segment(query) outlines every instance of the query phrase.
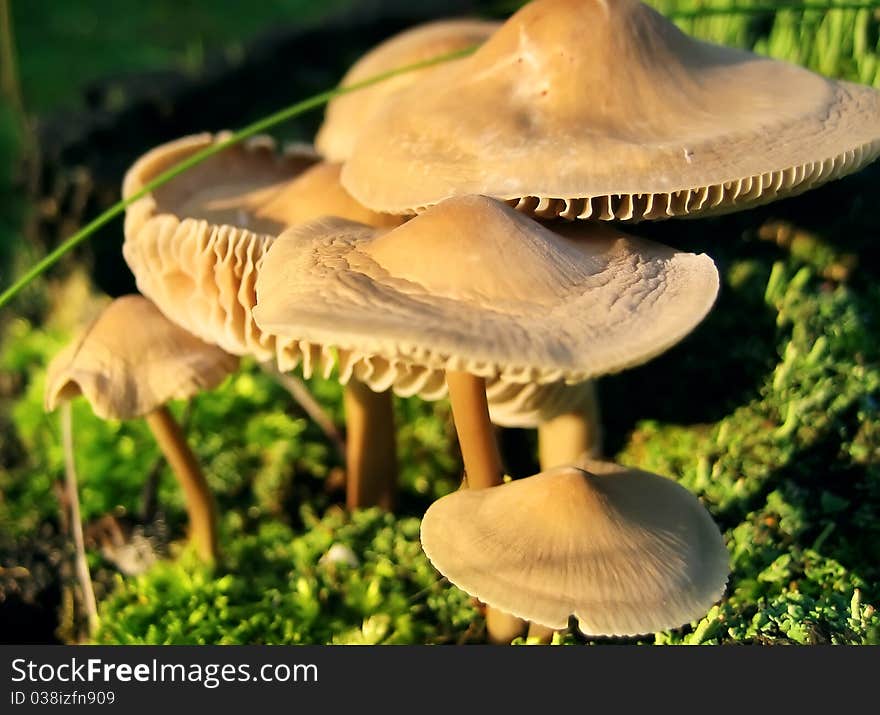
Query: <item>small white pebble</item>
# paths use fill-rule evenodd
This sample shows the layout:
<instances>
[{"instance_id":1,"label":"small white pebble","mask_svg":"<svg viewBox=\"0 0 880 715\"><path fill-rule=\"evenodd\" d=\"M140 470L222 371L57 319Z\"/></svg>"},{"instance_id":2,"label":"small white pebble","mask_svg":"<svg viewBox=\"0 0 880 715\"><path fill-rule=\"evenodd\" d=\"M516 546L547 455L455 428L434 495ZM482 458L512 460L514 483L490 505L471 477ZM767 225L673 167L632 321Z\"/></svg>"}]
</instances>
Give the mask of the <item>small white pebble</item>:
<instances>
[{"instance_id":1,"label":"small white pebble","mask_svg":"<svg viewBox=\"0 0 880 715\"><path fill-rule=\"evenodd\" d=\"M329 549L321 558L319 563L324 564L338 564L342 563L354 568L359 566L360 562L358 558L351 548L343 544L337 543L332 545Z\"/></svg>"}]
</instances>

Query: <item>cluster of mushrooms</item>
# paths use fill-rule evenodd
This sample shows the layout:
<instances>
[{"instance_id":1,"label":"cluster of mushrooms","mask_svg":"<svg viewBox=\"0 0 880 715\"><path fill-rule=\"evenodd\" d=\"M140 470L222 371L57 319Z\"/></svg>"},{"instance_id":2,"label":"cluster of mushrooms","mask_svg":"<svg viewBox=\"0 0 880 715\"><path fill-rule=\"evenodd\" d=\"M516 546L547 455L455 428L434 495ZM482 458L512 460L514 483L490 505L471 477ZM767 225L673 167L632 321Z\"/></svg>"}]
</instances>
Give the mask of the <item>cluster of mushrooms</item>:
<instances>
[{"instance_id":1,"label":"cluster of mushrooms","mask_svg":"<svg viewBox=\"0 0 880 715\"><path fill-rule=\"evenodd\" d=\"M730 568L722 535L699 499L670 479L603 461L594 379L648 361L683 339L710 311L720 286L713 260L622 234L613 222L698 217L743 209L799 193L860 168L880 154L880 93L866 87L827 79L802 68L689 38L657 12L634 0L533 0L504 23L453 19L413 28L374 48L349 71L343 85L438 55L480 45L472 55L406 74L331 101L314 149L258 138L224 151L133 203L126 215L124 253L142 295L120 298L50 366L46 407L83 393L99 416L122 419L145 416L186 493L193 542L207 560L217 557L216 513L204 478L164 403L216 386L244 354L284 371L334 376L345 385L347 507L394 507L396 475L392 394L450 400L466 474L462 489L436 501L423 517L423 550L442 575L487 606L488 639L501 643L527 631L541 638L575 619L585 635L637 635L681 626L702 616L723 593ZM542 473L518 480L506 480L493 425L538 428ZM129 170L122 191L129 197L156 176L226 135L186 137L151 150Z\"/></svg>"}]
</instances>

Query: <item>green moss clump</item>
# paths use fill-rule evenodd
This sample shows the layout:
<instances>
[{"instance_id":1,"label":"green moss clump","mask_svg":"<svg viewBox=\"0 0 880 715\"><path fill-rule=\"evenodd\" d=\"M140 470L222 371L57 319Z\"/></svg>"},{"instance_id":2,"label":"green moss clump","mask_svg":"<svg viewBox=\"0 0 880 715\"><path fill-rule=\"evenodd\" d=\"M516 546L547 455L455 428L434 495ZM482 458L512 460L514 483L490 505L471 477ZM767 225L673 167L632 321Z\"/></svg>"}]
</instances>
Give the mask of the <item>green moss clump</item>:
<instances>
[{"instance_id":1,"label":"green moss clump","mask_svg":"<svg viewBox=\"0 0 880 715\"><path fill-rule=\"evenodd\" d=\"M319 519L307 508L302 516L306 528L300 534L277 522L262 522L253 533L245 533L237 517L226 518L223 543L228 544L224 569L214 571L186 557L158 565L142 577L120 580L114 593L101 606L102 627L95 640L100 643L219 644L293 644L316 643L363 644L449 643L458 640L476 615L467 595L444 584L422 553L418 541L418 519L396 518L373 509L347 516L335 509Z\"/></svg>"}]
</instances>

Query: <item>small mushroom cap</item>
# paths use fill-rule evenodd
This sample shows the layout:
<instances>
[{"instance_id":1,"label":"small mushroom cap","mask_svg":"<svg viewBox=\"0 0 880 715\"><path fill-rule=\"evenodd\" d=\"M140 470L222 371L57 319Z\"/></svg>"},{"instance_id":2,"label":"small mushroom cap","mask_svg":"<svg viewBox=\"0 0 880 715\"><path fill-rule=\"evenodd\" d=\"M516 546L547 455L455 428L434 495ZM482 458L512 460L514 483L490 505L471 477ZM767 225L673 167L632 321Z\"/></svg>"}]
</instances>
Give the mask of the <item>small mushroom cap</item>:
<instances>
[{"instance_id":1,"label":"small mushroom cap","mask_svg":"<svg viewBox=\"0 0 880 715\"><path fill-rule=\"evenodd\" d=\"M349 86L392 70L479 45L500 27L501 23L474 19L456 19L431 22L408 29L379 44L354 64L342 80L341 86ZM355 141L365 122L378 112L391 95L403 88L420 81L433 67L408 72L355 92L337 97L328 104L324 121L315 140L316 147L327 160L339 162L348 159L351 154Z\"/></svg>"},{"instance_id":2,"label":"small mushroom cap","mask_svg":"<svg viewBox=\"0 0 880 715\"><path fill-rule=\"evenodd\" d=\"M146 414L172 399L186 399L200 391L214 388L238 367L238 359L215 346L205 343L168 320L151 302L139 295L129 295L114 300L76 341L70 344L53 359L48 368L44 407L51 412L61 402L82 394L90 403L96 415L104 419L129 419Z\"/></svg>"},{"instance_id":3,"label":"small mushroom cap","mask_svg":"<svg viewBox=\"0 0 880 715\"><path fill-rule=\"evenodd\" d=\"M571 615L578 617L580 630L587 635L632 636L678 627L703 616L722 595L729 571L728 556L720 530L696 497L669 478L612 464L587 460L586 471L573 467L562 467L496 487L479 490L462 489L431 504L421 523L422 548L434 566L456 586L491 606L553 629L565 628Z\"/></svg>"},{"instance_id":4,"label":"small mushroom cap","mask_svg":"<svg viewBox=\"0 0 880 715\"><path fill-rule=\"evenodd\" d=\"M517 203L522 210L544 217L619 219L651 219L731 211L793 195L861 168L880 154L880 92L869 87L828 79L795 65L692 39L648 6L633 0L534 0L514 15L473 55L435 70L416 86L400 90L364 128L342 173L343 184L358 200L374 209L399 213L417 211L455 195L482 194Z\"/></svg>"},{"instance_id":5,"label":"small mushroom cap","mask_svg":"<svg viewBox=\"0 0 880 715\"><path fill-rule=\"evenodd\" d=\"M297 148L280 154L270 137L259 137L244 144L231 147L135 202L127 211L124 255L136 278L139 290L153 301L169 318L199 337L237 355L249 354L266 361L280 353L293 364L302 357L291 341L276 341L274 336L262 334L250 315L255 301L254 285L258 265L274 238L283 228L329 214L379 226L398 225L402 219L375 213L355 202L339 184L339 165L315 162L314 155ZM228 134L189 136L156 148L136 162L126 176L123 193L128 197L162 172L191 155L227 138Z\"/></svg>"},{"instance_id":6,"label":"small mushroom cap","mask_svg":"<svg viewBox=\"0 0 880 715\"><path fill-rule=\"evenodd\" d=\"M709 256L684 253L654 243L624 236L609 227L587 224L566 225L567 237L556 233L493 199L476 196L448 200L394 230L383 232L346 221L316 221L283 233L267 253L257 280L257 304L253 316L263 330L349 351L349 360L380 358L394 371L400 366L420 366L435 370L459 370L512 382L577 382L642 363L678 342L707 314L718 292L718 274Z\"/></svg>"}]
</instances>

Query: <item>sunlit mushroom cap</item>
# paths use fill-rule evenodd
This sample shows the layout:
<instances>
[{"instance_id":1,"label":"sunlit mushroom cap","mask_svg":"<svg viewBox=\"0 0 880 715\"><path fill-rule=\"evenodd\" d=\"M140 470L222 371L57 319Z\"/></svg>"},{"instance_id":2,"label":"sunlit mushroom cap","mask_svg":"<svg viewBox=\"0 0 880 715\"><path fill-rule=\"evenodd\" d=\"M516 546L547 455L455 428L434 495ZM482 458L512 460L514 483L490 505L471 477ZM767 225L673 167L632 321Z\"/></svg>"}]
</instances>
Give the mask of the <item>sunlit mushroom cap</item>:
<instances>
[{"instance_id":1,"label":"sunlit mushroom cap","mask_svg":"<svg viewBox=\"0 0 880 715\"><path fill-rule=\"evenodd\" d=\"M580 630L589 635L638 635L677 627L703 616L722 594L728 575L728 555L720 532L707 511L691 493L670 479L608 463L587 461L589 472L573 467L561 467L490 489L460 490L433 503L422 520L421 545L434 566L455 585L489 605L519 617L555 629L565 628L571 615L578 617Z\"/></svg>"},{"instance_id":2,"label":"sunlit mushroom cap","mask_svg":"<svg viewBox=\"0 0 880 715\"><path fill-rule=\"evenodd\" d=\"M399 91L363 130L342 175L343 184L358 200L374 209L398 213L420 210L455 195L483 194L517 203L521 209L547 218L652 219L735 210L795 194L861 168L880 154L880 92L866 86L828 79L795 65L692 39L648 6L632 0L534 0L518 12L472 56L435 70L416 86Z\"/></svg>"},{"instance_id":3,"label":"sunlit mushroom cap","mask_svg":"<svg viewBox=\"0 0 880 715\"><path fill-rule=\"evenodd\" d=\"M716 298L719 277L710 257L679 252L661 245L625 236L606 226L566 225L569 238L556 233L493 199L475 196L451 199L393 230L383 232L347 221L316 221L283 233L268 251L257 280L255 319L263 330L343 349L349 362L379 358L393 371L415 365L435 370L459 370L514 382L577 382L644 362L681 340L706 314Z\"/></svg>"},{"instance_id":4,"label":"sunlit mushroom cap","mask_svg":"<svg viewBox=\"0 0 880 715\"><path fill-rule=\"evenodd\" d=\"M262 360L274 359L279 352L294 363L301 358L298 345L262 333L251 317L257 268L270 244L283 228L329 214L380 226L397 225L401 219L371 212L354 201L339 185L339 165L316 163L315 155L299 148L279 153L270 137L261 137L223 151L132 204L126 215L126 237L123 253L136 278L139 290L153 301L172 320L203 339L237 355L251 354ZM199 151L229 136L205 134L186 138L157 147L135 163L126 176L123 193L128 197L162 172Z\"/></svg>"},{"instance_id":5,"label":"sunlit mushroom cap","mask_svg":"<svg viewBox=\"0 0 880 715\"><path fill-rule=\"evenodd\" d=\"M392 70L479 45L497 29L501 23L474 19L456 19L432 22L408 29L383 42L366 54L352 66L341 82L341 86L349 86ZM315 140L316 147L327 160L344 161L349 157L358 134L366 121L378 112L390 96L402 88L420 81L425 73L431 71L433 67L402 74L353 93L337 97L328 104L324 121Z\"/></svg>"},{"instance_id":6,"label":"sunlit mushroom cap","mask_svg":"<svg viewBox=\"0 0 880 715\"><path fill-rule=\"evenodd\" d=\"M137 295L129 295L114 300L77 340L70 344L53 359L48 369L45 397L46 410L52 411L61 402L82 394L90 403L96 415L104 419L129 419L146 414L172 399L186 399L201 391L214 388L238 367L238 359L215 346L205 343L168 320L149 300Z\"/></svg>"}]
</instances>

